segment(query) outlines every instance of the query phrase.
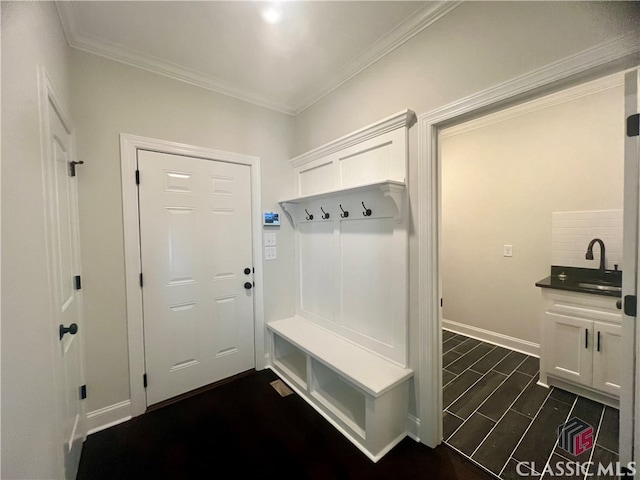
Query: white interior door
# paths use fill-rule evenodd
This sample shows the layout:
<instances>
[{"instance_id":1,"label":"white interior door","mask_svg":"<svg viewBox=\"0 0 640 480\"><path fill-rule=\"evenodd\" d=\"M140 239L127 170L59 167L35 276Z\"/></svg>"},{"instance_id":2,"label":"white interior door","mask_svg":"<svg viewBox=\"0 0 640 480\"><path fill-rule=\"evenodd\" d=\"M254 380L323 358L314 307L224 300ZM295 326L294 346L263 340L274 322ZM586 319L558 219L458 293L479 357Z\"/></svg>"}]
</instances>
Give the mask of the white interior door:
<instances>
[{"instance_id":1,"label":"white interior door","mask_svg":"<svg viewBox=\"0 0 640 480\"><path fill-rule=\"evenodd\" d=\"M83 383L83 352L81 343L82 317L78 217L77 190L77 177L71 175L71 162L75 160L73 156L73 138L67 122L56 104L52 89L47 89L43 107L44 133L44 159L45 189L48 212L47 232L50 251L50 273L51 277L56 341L59 345L55 368L61 408L66 478L76 479L83 441L86 437L84 418L84 407L81 396L81 387Z\"/></svg>"},{"instance_id":2,"label":"white interior door","mask_svg":"<svg viewBox=\"0 0 640 480\"><path fill-rule=\"evenodd\" d=\"M138 167L140 174L139 196L145 355L147 378L147 405L151 405L255 367L254 342L250 166L140 150L138 150Z\"/></svg>"},{"instance_id":3,"label":"white interior door","mask_svg":"<svg viewBox=\"0 0 640 480\"><path fill-rule=\"evenodd\" d=\"M640 341L637 337L640 332L636 327L637 315L629 315L625 312L622 317L622 358L629 361L622 361L621 380L620 415L620 461L624 464L636 460L640 451L640 408L638 404L640 381L637 376L640 372L640 356L636 354ZM637 297L638 277L639 240L638 229L640 222L639 196L640 190L640 144L638 136L625 135L625 173L624 196L624 247L623 295L626 308L628 296ZM640 112L639 92L640 88L640 69L626 73L625 80L625 119Z\"/></svg>"}]
</instances>

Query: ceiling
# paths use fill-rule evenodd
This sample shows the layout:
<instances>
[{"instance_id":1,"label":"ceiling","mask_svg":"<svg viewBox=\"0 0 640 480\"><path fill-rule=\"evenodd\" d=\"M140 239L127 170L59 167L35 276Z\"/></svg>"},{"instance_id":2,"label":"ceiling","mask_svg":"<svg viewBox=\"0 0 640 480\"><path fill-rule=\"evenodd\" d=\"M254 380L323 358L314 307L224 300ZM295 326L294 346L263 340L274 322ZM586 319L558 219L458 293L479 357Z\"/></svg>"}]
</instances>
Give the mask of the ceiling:
<instances>
[{"instance_id":1,"label":"ceiling","mask_svg":"<svg viewBox=\"0 0 640 480\"><path fill-rule=\"evenodd\" d=\"M57 4L69 45L73 47L142 68L295 116L331 91L399 46L457 6L458 1L296 1L274 2L237 0L233 1L64 1ZM282 15L279 23L269 23L262 18L262 11L273 7Z\"/></svg>"}]
</instances>

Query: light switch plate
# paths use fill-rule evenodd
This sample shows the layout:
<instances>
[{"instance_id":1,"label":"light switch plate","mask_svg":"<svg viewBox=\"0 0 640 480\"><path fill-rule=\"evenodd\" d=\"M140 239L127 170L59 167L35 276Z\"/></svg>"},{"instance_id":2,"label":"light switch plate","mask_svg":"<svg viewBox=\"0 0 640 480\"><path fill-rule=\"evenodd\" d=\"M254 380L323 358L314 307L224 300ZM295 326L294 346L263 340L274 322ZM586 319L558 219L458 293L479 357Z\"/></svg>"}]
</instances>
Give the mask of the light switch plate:
<instances>
[{"instance_id":1,"label":"light switch plate","mask_svg":"<svg viewBox=\"0 0 640 480\"><path fill-rule=\"evenodd\" d=\"M275 246L277 242L276 241L276 233L271 232L273 233L265 233L264 236L264 245L267 246Z\"/></svg>"},{"instance_id":2,"label":"light switch plate","mask_svg":"<svg viewBox=\"0 0 640 480\"><path fill-rule=\"evenodd\" d=\"M513 246L511 245L504 245L504 249L503 252L504 257L512 257L513 255Z\"/></svg>"},{"instance_id":3,"label":"light switch plate","mask_svg":"<svg viewBox=\"0 0 640 480\"><path fill-rule=\"evenodd\" d=\"M272 246L268 247L265 247L264 252L265 253L264 258L266 260L275 260L277 257L277 248Z\"/></svg>"}]
</instances>

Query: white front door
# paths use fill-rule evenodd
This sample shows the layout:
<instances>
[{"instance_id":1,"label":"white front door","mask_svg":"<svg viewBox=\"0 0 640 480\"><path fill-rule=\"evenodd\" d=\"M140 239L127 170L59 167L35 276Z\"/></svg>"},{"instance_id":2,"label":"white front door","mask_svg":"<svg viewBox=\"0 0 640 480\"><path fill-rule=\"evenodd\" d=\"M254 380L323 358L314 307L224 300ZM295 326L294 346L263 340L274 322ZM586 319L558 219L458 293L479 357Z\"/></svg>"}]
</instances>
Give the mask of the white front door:
<instances>
[{"instance_id":1,"label":"white front door","mask_svg":"<svg viewBox=\"0 0 640 480\"><path fill-rule=\"evenodd\" d=\"M640 382L637 377L640 373L640 357L637 353L640 341L637 337L640 333L636 327L637 315L627 315L627 310L622 317L622 333L621 350L622 360L620 411L620 461L624 464L638 459L640 452L640 405L638 401L640 397ZM638 260L640 247L638 232L640 213L639 204L640 194L640 142L638 136L625 135L624 225L623 252L623 294L625 307L628 302L628 297L637 297L639 278ZM640 70L634 70L625 74L625 119L640 112Z\"/></svg>"},{"instance_id":2,"label":"white front door","mask_svg":"<svg viewBox=\"0 0 640 480\"><path fill-rule=\"evenodd\" d=\"M147 405L154 404L255 367L254 346L251 204L250 166L176 155L138 150L140 224L145 356L147 379Z\"/></svg>"},{"instance_id":3,"label":"white front door","mask_svg":"<svg viewBox=\"0 0 640 480\"><path fill-rule=\"evenodd\" d=\"M55 360L55 368L60 402L65 466L65 478L76 479L83 442L86 436L84 417L84 407L81 396L83 377L81 334L83 328L79 247L77 185L77 177L71 175L72 163L75 159L73 155L73 138L68 122L58 105L46 75L41 72L42 93L43 140L43 160L45 191L47 206L47 233L49 245L49 271L52 290L52 307L55 321L53 334L58 347Z\"/></svg>"}]
</instances>

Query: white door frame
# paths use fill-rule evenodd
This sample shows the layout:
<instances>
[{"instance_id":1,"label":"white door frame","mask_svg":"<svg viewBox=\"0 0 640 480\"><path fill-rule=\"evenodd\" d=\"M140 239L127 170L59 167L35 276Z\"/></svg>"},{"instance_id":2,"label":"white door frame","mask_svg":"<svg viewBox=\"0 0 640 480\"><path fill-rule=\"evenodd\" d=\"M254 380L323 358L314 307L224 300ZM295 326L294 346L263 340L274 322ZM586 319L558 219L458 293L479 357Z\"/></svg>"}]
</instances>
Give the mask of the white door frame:
<instances>
[{"instance_id":1,"label":"white door frame","mask_svg":"<svg viewBox=\"0 0 640 480\"><path fill-rule=\"evenodd\" d=\"M131 409L132 416L143 414L147 407L143 379L145 371L142 290L140 283L141 263L138 196L135 174L137 167L137 153L138 149L233 163L250 166L251 172L253 260L255 286L254 290L254 326L255 360L256 369L266 368L264 328L262 232L260 157L253 156L211 149L122 133L120 138L123 210L124 222L125 275L129 357Z\"/></svg>"},{"instance_id":2,"label":"white door frame","mask_svg":"<svg viewBox=\"0 0 640 480\"><path fill-rule=\"evenodd\" d=\"M417 214L419 263L418 286L418 331L419 359L416 389L418 393L419 437L421 442L433 448L442 442L442 354L441 331L442 327L441 288L441 278L439 262L441 237L441 172L438 133L442 128L456 124L497 109L512 105L637 66L640 49L640 41L637 34L624 36L559 61L537 70L419 116L418 210ZM640 427L636 420L634 431L640 434Z\"/></svg>"},{"instance_id":3,"label":"white door frame","mask_svg":"<svg viewBox=\"0 0 640 480\"><path fill-rule=\"evenodd\" d=\"M640 224L640 185L639 138L625 135L625 173L624 196L625 207L624 214L624 223L634 228L624 228L623 256L625 264L623 271L623 300L626 295L637 295L638 285L640 285L640 271L638 267L638 260L640 256L640 244L638 244L638 228ZM631 404L631 408L620 409L620 424L629 424L640 421L640 407L638 400L640 393L640 357L638 353L640 346L640 328L636 328L637 316L628 316L623 313L622 318L622 352L635 351L635 378L633 369L627 368L621 372L622 385L633 384L635 379L635 390L622 389L620 403L621 407ZM625 117L640 112L639 99L639 70L628 71L625 77ZM620 457L623 463L629 461L640 452L640 432L637 425L633 432L626 430L622 432L620 451ZM635 270L627 269L628 258L634 262Z\"/></svg>"}]
</instances>

